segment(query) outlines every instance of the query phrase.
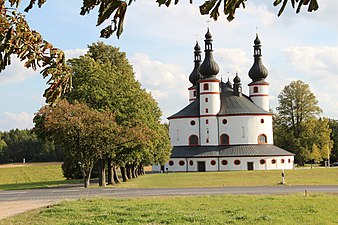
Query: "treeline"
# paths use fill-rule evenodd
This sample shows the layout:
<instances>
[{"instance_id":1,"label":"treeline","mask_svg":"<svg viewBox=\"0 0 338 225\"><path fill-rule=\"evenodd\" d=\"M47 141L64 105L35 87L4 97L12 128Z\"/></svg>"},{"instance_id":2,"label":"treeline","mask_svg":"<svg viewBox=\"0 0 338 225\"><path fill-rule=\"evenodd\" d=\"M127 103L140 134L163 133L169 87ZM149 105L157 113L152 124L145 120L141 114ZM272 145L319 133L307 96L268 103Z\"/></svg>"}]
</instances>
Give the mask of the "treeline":
<instances>
[{"instance_id":1,"label":"treeline","mask_svg":"<svg viewBox=\"0 0 338 225\"><path fill-rule=\"evenodd\" d=\"M24 159L27 162L48 162L63 161L64 157L63 151L52 142L54 141L47 140L43 140L38 137L32 129L18 130L20 129L14 129L7 132L0 132L0 163L4 163L23 162Z\"/></svg>"},{"instance_id":2,"label":"treeline","mask_svg":"<svg viewBox=\"0 0 338 225\"><path fill-rule=\"evenodd\" d=\"M115 169L120 168L123 182L144 174L143 166L155 164L163 164L168 160L171 151L167 126L161 124L161 112L154 98L141 85L135 78L132 67L128 61L124 52L120 52L118 48L99 42L88 46L89 50L85 55L69 60L68 64L72 74L72 86L70 91L66 93L60 93L62 98L51 105L41 108L34 118L36 134L46 140L51 140L62 148L64 152L64 162L63 167L64 175L68 178L76 178L80 172L84 180L84 186L88 188L93 169L98 165L99 185L114 184L120 181Z\"/></svg>"},{"instance_id":3,"label":"treeline","mask_svg":"<svg viewBox=\"0 0 338 225\"><path fill-rule=\"evenodd\" d=\"M278 95L279 105L273 118L274 138L274 144L291 152L295 153L295 162L301 166L308 162L313 163L323 163L333 162L338 160L338 121L320 116L322 112L315 95L311 91L309 85L299 80L290 83L290 85L285 86L281 93Z\"/></svg>"}]
</instances>

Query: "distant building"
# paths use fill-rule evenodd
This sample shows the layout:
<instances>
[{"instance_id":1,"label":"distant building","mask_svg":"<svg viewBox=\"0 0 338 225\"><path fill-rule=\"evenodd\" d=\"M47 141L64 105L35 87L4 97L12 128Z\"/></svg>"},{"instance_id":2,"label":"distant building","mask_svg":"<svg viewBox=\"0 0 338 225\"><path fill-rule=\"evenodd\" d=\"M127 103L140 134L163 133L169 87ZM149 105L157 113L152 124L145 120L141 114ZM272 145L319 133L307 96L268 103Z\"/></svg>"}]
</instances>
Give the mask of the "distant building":
<instances>
[{"instance_id":1,"label":"distant building","mask_svg":"<svg viewBox=\"0 0 338 225\"><path fill-rule=\"evenodd\" d=\"M165 171L215 171L238 170L258 170L293 169L294 163L294 154L278 147L273 144L272 114L269 110L269 84L265 80L269 74L262 62L261 43L257 35L254 41L254 62L249 72L249 77L253 80L249 85L249 96L243 94L241 80L237 73L232 84L229 80L225 83L216 77L219 72L219 67L213 56L212 36L208 29L205 38L205 55L203 63L201 59L201 49L197 42L194 49L194 58L195 66L189 78L192 85L189 89L189 100L190 104L175 114L169 117L169 130L171 141L173 147L169 162L164 167Z\"/></svg>"}]
</instances>

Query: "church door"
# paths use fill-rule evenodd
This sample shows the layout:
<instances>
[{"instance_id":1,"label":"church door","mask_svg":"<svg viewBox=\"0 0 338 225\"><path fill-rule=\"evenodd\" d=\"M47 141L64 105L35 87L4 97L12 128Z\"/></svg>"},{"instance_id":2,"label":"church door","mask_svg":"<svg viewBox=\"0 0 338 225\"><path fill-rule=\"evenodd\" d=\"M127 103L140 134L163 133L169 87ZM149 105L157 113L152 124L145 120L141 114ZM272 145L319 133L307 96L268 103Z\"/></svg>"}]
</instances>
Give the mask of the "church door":
<instances>
[{"instance_id":1,"label":"church door","mask_svg":"<svg viewBox=\"0 0 338 225\"><path fill-rule=\"evenodd\" d=\"M205 172L206 170L206 168L205 161L198 161L197 164L197 168L198 172Z\"/></svg>"},{"instance_id":2,"label":"church door","mask_svg":"<svg viewBox=\"0 0 338 225\"><path fill-rule=\"evenodd\" d=\"M247 162L247 170L254 170L254 163L252 162Z\"/></svg>"}]
</instances>

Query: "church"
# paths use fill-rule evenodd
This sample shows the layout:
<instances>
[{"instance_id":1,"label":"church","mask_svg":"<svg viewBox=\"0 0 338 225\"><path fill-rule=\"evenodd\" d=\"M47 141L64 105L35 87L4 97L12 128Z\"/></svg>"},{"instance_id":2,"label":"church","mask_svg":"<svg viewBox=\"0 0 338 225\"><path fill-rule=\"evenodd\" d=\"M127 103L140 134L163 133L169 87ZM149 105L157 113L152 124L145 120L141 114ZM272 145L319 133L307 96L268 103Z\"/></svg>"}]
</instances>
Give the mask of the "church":
<instances>
[{"instance_id":1,"label":"church","mask_svg":"<svg viewBox=\"0 0 338 225\"><path fill-rule=\"evenodd\" d=\"M249 88L249 95L242 93L242 83L237 73L233 79L233 83L229 81L225 82L217 78L219 67L213 56L213 42L211 33L208 28L205 38L204 61L201 60L201 49L197 41L194 50L194 68L188 79L192 85L189 89L189 104L177 113L169 117L169 132L172 149L170 159L164 166L165 172L192 172L242 170L261 170L294 169L294 154L273 145L272 114L269 110L269 83L265 80L268 75L268 71L262 62L261 42L257 34L254 43L254 62L248 74L252 81L248 84Z\"/></svg>"}]
</instances>

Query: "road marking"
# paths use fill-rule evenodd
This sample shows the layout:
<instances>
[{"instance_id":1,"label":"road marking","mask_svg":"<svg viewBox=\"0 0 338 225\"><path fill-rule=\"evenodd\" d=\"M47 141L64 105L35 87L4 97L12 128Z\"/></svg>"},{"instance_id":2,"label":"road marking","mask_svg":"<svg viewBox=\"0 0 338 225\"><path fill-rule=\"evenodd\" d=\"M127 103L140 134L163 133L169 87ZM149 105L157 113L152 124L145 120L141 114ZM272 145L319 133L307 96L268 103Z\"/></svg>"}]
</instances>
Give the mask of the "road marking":
<instances>
[{"instance_id":1,"label":"road marking","mask_svg":"<svg viewBox=\"0 0 338 225\"><path fill-rule=\"evenodd\" d=\"M19 194L24 194L28 192L16 192L2 193L0 191L0 195L6 195Z\"/></svg>"},{"instance_id":2,"label":"road marking","mask_svg":"<svg viewBox=\"0 0 338 225\"><path fill-rule=\"evenodd\" d=\"M58 193L71 192L77 192L80 190L63 190L61 191L51 191L54 193Z\"/></svg>"}]
</instances>

